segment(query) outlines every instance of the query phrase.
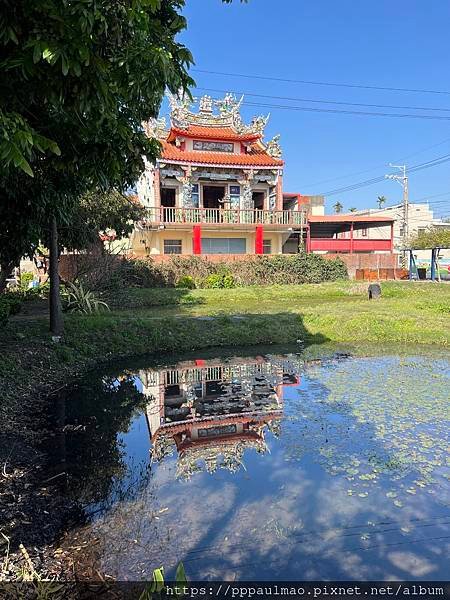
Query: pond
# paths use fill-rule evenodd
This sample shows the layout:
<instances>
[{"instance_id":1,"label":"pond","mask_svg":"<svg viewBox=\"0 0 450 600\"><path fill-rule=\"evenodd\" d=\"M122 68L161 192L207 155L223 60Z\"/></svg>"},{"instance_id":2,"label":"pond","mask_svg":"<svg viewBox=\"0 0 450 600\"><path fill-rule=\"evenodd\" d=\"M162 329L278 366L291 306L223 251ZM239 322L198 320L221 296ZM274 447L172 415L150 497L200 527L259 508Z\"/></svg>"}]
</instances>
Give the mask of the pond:
<instances>
[{"instance_id":1,"label":"pond","mask_svg":"<svg viewBox=\"0 0 450 600\"><path fill-rule=\"evenodd\" d=\"M123 580L149 579L153 569L162 565L170 576L181 560L190 579L322 580L447 579L450 554L450 354L415 351L407 355L386 351L383 355L360 357L342 353L310 359L306 353L252 354L248 351L226 357L199 354L172 364L146 363L92 375L56 401L57 436L52 439L52 473L68 473L63 491L83 508L84 523L68 532L60 545L71 549L87 577L98 571Z\"/></svg>"}]
</instances>

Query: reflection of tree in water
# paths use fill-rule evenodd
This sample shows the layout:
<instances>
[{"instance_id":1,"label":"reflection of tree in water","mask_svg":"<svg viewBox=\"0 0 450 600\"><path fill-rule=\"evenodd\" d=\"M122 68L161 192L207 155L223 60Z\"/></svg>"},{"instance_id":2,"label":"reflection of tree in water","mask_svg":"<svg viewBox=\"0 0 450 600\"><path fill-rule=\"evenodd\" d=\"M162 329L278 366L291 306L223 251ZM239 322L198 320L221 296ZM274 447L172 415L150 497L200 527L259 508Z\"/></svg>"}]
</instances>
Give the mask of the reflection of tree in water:
<instances>
[{"instance_id":1,"label":"reflection of tree in water","mask_svg":"<svg viewBox=\"0 0 450 600\"><path fill-rule=\"evenodd\" d=\"M75 388L70 394L60 401L65 403L66 419L65 432L65 458L69 475L69 488L83 504L102 502L112 491L113 480L118 480L124 477L127 471L123 448L118 438L118 432L127 432L131 422L136 415L142 412L147 400L145 396L137 390L133 377L127 375L118 379L111 377L95 378ZM144 477L146 473L141 473L139 478Z\"/></svg>"},{"instance_id":2,"label":"reflection of tree in water","mask_svg":"<svg viewBox=\"0 0 450 600\"><path fill-rule=\"evenodd\" d=\"M448 427L450 419L450 406L448 400L449 378L448 363L442 363L439 368L435 361L428 359L403 359L388 357L382 363L364 359L332 363L307 369L309 380L306 388L298 390L298 400L290 402L286 421L283 427L283 442L286 448L286 461L300 461L305 454L311 454L330 474L344 476L349 483L348 496L366 497L383 482L387 487L386 498L400 509L406 494L414 495L422 488L434 494L434 487L450 478L450 463L448 459Z\"/></svg>"}]
</instances>

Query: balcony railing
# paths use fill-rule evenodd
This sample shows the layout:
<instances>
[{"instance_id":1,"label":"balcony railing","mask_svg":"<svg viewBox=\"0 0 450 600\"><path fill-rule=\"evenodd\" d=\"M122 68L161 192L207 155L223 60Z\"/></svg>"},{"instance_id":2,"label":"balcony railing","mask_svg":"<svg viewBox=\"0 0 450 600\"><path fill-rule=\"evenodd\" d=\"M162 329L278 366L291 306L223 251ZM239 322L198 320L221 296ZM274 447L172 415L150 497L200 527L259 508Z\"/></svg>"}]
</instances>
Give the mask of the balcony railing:
<instances>
[{"instance_id":1,"label":"balcony railing","mask_svg":"<svg viewBox=\"0 0 450 600\"><path fill-rule=\"evenodd\" d=\"M244 225L262 224L266 225L289 226L298 226L302 225L302 213L297 211L281 210L263 210L251 209L247 210L219 208L176 208L154 207L147 209L147 219L150 223L159 224L183 224ZM303 224L306 220L303 216Z\"/></svg>"}]
</instances>

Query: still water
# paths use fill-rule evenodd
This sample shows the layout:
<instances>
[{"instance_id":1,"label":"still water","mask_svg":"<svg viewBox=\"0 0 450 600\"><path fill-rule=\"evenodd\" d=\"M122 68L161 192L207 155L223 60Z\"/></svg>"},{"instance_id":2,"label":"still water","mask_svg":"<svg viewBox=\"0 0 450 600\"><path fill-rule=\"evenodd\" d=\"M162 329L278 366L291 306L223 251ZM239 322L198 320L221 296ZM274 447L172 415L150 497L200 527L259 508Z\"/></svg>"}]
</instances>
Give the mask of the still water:
<instances>
[{"instance_id":1,"label":"still water","mask_svg":"<svg viewBox=\"0 0 450 600\"><path fill-rule=\"evenodd\" d=\"M190 579L372 579L448 579L450 568L450 355L415 352L408 356L387 352L382 357L361 357L339 354L313 360L296 353L227 357L195 356L171 365L148 364L91 376L58 401L59 434L54 441L54 473L65 471L69 476L65 490L83 509L85 524L69 532L60 545L73 550L77 561L87 563L85 574L99 571L121 579L149 579L154 568L163 565L169 576L181 560Z\"/></svg>"}]
</instances>

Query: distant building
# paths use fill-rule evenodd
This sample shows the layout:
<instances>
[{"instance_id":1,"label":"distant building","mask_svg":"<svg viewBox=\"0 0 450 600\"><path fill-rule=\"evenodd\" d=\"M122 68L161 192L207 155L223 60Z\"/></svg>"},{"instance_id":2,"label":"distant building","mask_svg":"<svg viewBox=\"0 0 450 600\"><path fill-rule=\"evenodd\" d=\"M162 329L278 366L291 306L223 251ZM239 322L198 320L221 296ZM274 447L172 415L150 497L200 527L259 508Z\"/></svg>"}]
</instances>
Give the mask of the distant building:
<instances>
[{"instance_id":1,"label":"distant building","mask_svg":"<svg viewBox=\"0 0 450 600\"><path fill-rule=\"evenodd\" d=\"M408 208L408 231L410 238L431 227L445 227L450 229L450 222L446 222L434 218L433 210L425 203L416 203L410 202ZM394 219L393 234L393 242L395 251L400 251L403 247L404 243L403 218L403 204L386 207L381 209L368 209L356 211L356 215L375 217L390 217ZM373 232L381 234L384 232Z\"/></svg>"}]
</instances>

